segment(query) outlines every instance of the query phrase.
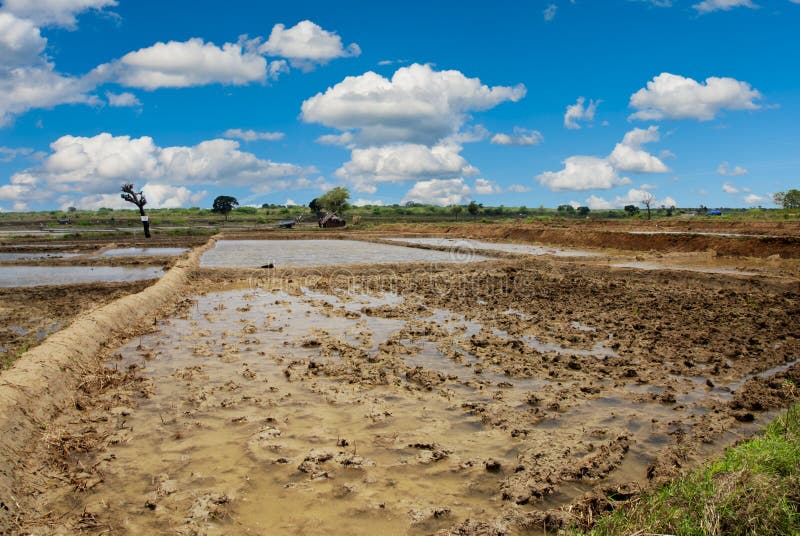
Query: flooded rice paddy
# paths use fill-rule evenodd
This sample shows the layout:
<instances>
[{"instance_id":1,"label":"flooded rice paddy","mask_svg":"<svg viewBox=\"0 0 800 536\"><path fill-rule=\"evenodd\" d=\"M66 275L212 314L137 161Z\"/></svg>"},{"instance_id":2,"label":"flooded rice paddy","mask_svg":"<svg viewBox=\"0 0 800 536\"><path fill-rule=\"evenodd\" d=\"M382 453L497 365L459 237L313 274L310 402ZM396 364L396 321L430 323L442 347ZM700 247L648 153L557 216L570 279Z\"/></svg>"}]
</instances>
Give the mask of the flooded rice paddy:
<instances>
[{"instance_id":1,"label":"flooded rice paddy","mask_svg":"<svg viewBox=\"0 0 800 536\"><path fill-rule=\"evenodd\" d=\"M80 256L80 254L74 253L57 253L53 252L39 253L24 253L4 252L0 252L0 261L11 261L39 259L51 259L68 258Z\"/></svg>"},{"instance_id":2,"label":"flooded rice paddy","mask_svg":"<svg viewBox=\"0 0 800 536\"><path fill-rule=\"evenodd\" d=\"M758 429L783 404L781 376L798 372L797 289L764 279L699 277L671 271L667 258L658 277L606 269L607 258L575 263L517 257L484 264L472 252L491 249L536 255L582 254L586 252L487 242L434 239L418 243L446 251L351 240L221 240L202 257L203 267L309 266L415 262L427 264L382 271L352 267L344 279L319 270L259 271L257 279L236 270L197 270L191 273L184 299L156 313L102 353L106 363L77 389L73 406L48 427L33 466L45 468L29 488L44 527L63 527L54 533L299 534L540 534L619 493L633 497L635 485L668 477ZM125 268L12 266L18 279L42 268L62 273L131 272ZM15 320L6 338L47 335L58 326L50 322L30 327ZM162 268L147 268L156 278Z\"/></svg>"},{"instance_id":3,"label":"flooded rice paddy","mask_svg":"<svg viewBox=\"0 0 800 536\"><path fill-rule=\"evenodd\" d=\"M125 282L152 279L157 279L163 275L163 269L159 267L138 267L134 268L122 267L94 266L57 267L13 265L14 266L0 266L0 287L22 287L48 285L60 285L95 282Z\"/></svg>"},{"instance_id":4,"label":"flooded rice paddy","mask_svg":"<svg viewBox=\"0 0 800 536\"><path fill-rule=\"evenodd\" d=\"M213 249L209 250L202 256L201 265L211 267L257 267L267 264L272 264L276 267L296 266L347 265L383 263L412 263L416 262L445 263L485 260L485 257L473 256L466 258L456 253L428 250L351 240L220 240Z\"/></svg>"},{"instance_id":5,"label":"flooded rice paddy","mask_svg":"<svg viewBox=\"0 0 800 536\"><path fill-rule=\"evenodd\" d=\"M576 319L565 323L558 342L544 342L528 329L536 322L530 314L512 308L495 314L468 316L433 305L420 296L350 290L242 288L211 292L186 301L177 314L159 322L156 329L121 346L106 366L118 370L134 370L147 381L137 397L116 396L110 401L114 432L96 470L102 472L102 482L85 475L94 491L83 499L70 495L57 508L85 509L98 519L112 519L111 530L132 533L176 533L427 534L455 526L515 533L541 510L568 504L600 483L614 485L642 479L657 452L708 414L709 408L730 399L733 389L660 373L658 381L643 381L644 371L613 378L581 373L593 362L606 369L621 361L614 334ZM509 365L520 361L561 364L569 374L521 373Z\"/></svg>"},{"instance_id":6,"label":"flooded rice paddy","mask_svg":"<svg viewBox=\"0 0 800 536\"><path fill-rule=\"evenodd\" d=\"M146 256L176 256L184 253L189 250L186 248L144 248L128 247L126 248L114 248L103 251L99 256L110 257Z\"/></svg>"}]
</instances>

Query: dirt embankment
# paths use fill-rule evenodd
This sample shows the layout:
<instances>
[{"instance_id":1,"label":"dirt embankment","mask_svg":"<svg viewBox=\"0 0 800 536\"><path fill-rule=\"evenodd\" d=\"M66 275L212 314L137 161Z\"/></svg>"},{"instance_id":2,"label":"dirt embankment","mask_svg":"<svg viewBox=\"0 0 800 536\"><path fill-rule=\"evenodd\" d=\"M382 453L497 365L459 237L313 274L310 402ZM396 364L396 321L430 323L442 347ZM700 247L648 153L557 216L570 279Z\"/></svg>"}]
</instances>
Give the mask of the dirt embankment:
<instances>
[{"instance_id":1,"label":"dirt embankment","mask_svg":"<svg viewBox=\"0 0 800 536\"><path fill-rule=\"evenodd\" d=\"M447 226L422 224L418 225L385 225L374 230L386 233L409 233L524 242L579 248L600 248L633 251L683 252L715 251L718 256L765 257L778 254L783 258L800 258L800 236L718 236L688 232L684 234L638 234L623 230L610 230L571 224L567 227L556 227L552 225L528 224L464 224Z\"/></svg>"},{"instance_id":2,"label":"dirt embankment","mask_svg":"<svg viewBox=\"0 0 800 536\"><path fill-rule=\"evenodd\" d=\"M12 368L2 373L0 387L0 458L6 461L0 468L0 533L14 526L12 521L21 514L19 510L23 498L16 496L15 479L25 463L32 438L47 427L48 422L74 400L77 385L86 373L96 369L99 350L112 339L125 333L138 323L149 321L154 311L180 298L189 272L196 265L202 252L213 245L213 238L207 246L196 249L187 259L181 261L155 284L136 294L124 297L78 318L68 327L54 334L38 346L25 353Z\"/></svg>"}]
</instances>

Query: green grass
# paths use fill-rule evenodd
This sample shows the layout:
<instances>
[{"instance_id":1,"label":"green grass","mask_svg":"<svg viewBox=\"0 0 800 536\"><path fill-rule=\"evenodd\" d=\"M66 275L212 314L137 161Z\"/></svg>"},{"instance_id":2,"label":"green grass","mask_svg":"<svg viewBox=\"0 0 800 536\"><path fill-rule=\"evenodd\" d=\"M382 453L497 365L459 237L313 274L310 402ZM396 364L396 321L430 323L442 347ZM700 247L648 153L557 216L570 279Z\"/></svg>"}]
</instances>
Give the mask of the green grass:
<instances>
[{"instance_id":1,"label":"green grass","mask_svg":"<svg viewBox=\"0 0 800 536\"><path fill-rule=\"evenodd\" d=\"M592 536L665 534L684 535L800 535L800 406L796 405L773 421L761 435L728 450L722 458L711 462L672 483L649 492L603 517L587 533L573 532Z\"/></svg>"},{"instance_id":2,"label":"green grass","mask_svg":"<svg viewBox=\"0 0 800 536\"><path fill-rule=\"evenodd\" d=\"M586 219L573 212L569 213L541 206L537 208L493 206L483 207L475 219L463 209L460 214L454 213L451 207L443 207L415 204L404 205L351 207L344 216L349 219L358 215L365 226L389 223L444 223L483 221L496 222L525 220L529 222L540 221ZM313 221L314 217L306 206L281 207L273 206L268 208L240 207L231 212L227 221L220 215L203 208L148 209L148 214L154 226L183 226L202 225L225 226L248 225L273 225L282 219L293 218L303 215L305 221ZM134 227L139 225L139 211L128 209L100 209L95 210L20 212L0 212L0 227L12 226L42 226L46 229L63 229L68 227L57 222L61 218L69 218L76 232L95 227ZM713 217L705 216L690 208L676 209L670 217L669 211L660 208L653 210L653 220L681 218L694 213L691 221L797 221L800 216L797 210L789 211L778 209L725 209L724 216ZM598 210L590 212L589 219L640 220L645 219L644 213L631 217L622 210Z\"/></svg>"}]
</instances>

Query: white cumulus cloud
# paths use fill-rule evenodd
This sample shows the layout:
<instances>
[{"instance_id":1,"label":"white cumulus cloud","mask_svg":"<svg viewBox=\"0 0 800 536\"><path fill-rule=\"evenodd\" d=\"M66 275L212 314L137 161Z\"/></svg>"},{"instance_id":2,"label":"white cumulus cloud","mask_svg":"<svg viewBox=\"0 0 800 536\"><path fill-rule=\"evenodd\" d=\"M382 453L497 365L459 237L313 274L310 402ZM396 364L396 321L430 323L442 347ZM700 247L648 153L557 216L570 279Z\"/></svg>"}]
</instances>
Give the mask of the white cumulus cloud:
<instances>
[{"instance_id":1,"label":"white cumulus cloud","mask_svg":"<svg viewBox=\"0 0 800 536\"><path fill-rule=\"evenodd\" d=\"M587 106L585 103L585 98L580 96L575 104L567 106L564 117L564 126L569 129L581 129L580 121L592 122L594 119L597 107L602 101L598 101L590 100Z\"/></svg>"},{"instance_id":2,"label":"white cumulus cloud","mask_svg":"<svg viewBox=\"0 0 800 536\"><path fill-rule=\"evenodd\" d=\"M644 200L652 197L651 208L662 207L660 206L669 207L678 206L677 202L674 198L667 196L663 198L657 198L647 190L632 188L623 196L617 196L610 201L596 195L592 195L585 200L587 206L593 210L605 210L617 208L622 208L627 205L642 206Z\"/></svg>"},{"instance_id":3,"label":"white cumulus cloud","mask_svg":"<svg viewBox=\"0 0 800 536\"><path fill-rule=\"evenodd\" d=\"M106 97L110 106L115 107L134 107L141 106L141 102L133 93L125 92L120 93L106 92Z\"/></svg>"},{"instance_id":4,"label":"white cumulus cloud","mask_svg":"<svg viewBox=\"0 0 800 536\"><path fill-rule=\"evenodd\" d=\"M0 146L0 161L5 163L10 162L21 156L28 156L33 153L33 149L23 147L21 148L13 148L2 146Z\"/></svg>"},{"instance_id":5,"label":"white cumulus cloud","mask_svg":"<svg viewBox=\"0 0 800 536\"><path fill-rule=\"evenodd\" d=\"M282 140L286 135L282 132L261 132L252 130L234 129L228 129L223 133L223 137L227 138L240 139L247 142L260 140L273 141L277 141Z\"/></svg>"},{"instance_id":6,"label":"white cumulus cloud","mask_svg":"<svg viewBox=\"0 0 800 536\"><path fill-rule=\"evenodd\" d=\"M710 77L701 83L690 78L663 72L647 83L647 87L639 90L631 96L629 106L639 110L631 115L629 119L658 120L666 118L675 119L695 119L701 121L713 120L722 109L735 110L753 110L761 108L755 101L762 99L762 94L747 83L731 78Z\"/></svg>"},{"instance_id":7,"label":"white cumulus cloud","mask_svg":"<svg viewBox=\"0 0 800 536\"><path fill-rule=\"evenodd\" d=\"M335 173L338 178L352 185L357 191L371 194L377 191L377 183L396 183L429 178L449 178L475 175L478 171L460 155L461 146L454 144L441 144L430 147L420 144L394 144L385 146L352 149L350 160L342 165Z\"/></svg>"},{"instance_id":8,"label":"white cumulus cloud","mask_svg":"<svg viewBox=\"0 0 800 536\"><path fill-rule=\"evenodd\" d=\"M479 195L487 195L496 194L502 192L502 190L496 182L492 181L482 178L475 179L474 192Z\"/></svg>"},{"instance_id":9,"label":"white cumulus cloud","mask_svg":"<svg viewBox=\"0 0 800 536\"><path fill-rule=\"evenodd\" d=\"M615 186L631 183L627 177L620 177L617 171L609 162L607 158L601 158L590 156L572 156L564 160L564 168L557 172L545 172L537 176L537 180L544 186L554 191L571 190L609 189Z\"/></svg>"},{"instance_id":10,"label":"white cumulus cloud","mask_svg":"<svg viewBox=\"0 0 800 536\"><path fill-rule=\"evenodd\" d=\"M119 5L116 0L4 0L2 10L33 21L39 26L59 26L73 29L76 24L76 15L88 10L101 10Z\"/></svg>"},{"instance_id":11,"label":"white cumulus cloud","mask_svg":"<svg viewBox=\"0 0 800 536\"><path fill-rule=\"evenodd\" d=\"M750 0L704 0L692 6L698 13L703 14L718 11L727 11L739 7L745 7L753 9L759 7Z\"/></svg>"},{"instance_id":12,"label":"white cumulus cloud","mask_svg":"<svg viewBox=\"0 0 800 536\"><path fill-rule=\"evenodd\" d=\"M542 185L554 191L565 190L577 190L608 189L616 186L632 183L629 178L621 176L619 172L652 173L662 173L668 171L667 166L659 159L640 148L643 144L658 141L660 137L658 127L652 126L647 129L634 129L628 132L607 158L591 156L573 156L564 160L564 168L556 172L547 171L535 177Z\"/></svg>"},{"instance_id":13,"label":"white cumulus cloud","mask_svg":"<svg viewBox=\"0 0 800 536\"><path fill-rule=\"evenodd\" d=\"M282 24L276 24L273 28L268 40L258 48L261 53L288 59L292 66L307 70L318 64L324 64L335 58L360 56L361 51L360 47L354 43L344 47L340 36L334 32L327 31L311 21L305 20L288 29Z\"/></svg>"},{"instance_id":14,"label":"white cumulus cloud","mask_svg":"<svg viewBox=\"0 0 800 536\"><path fill-rule=\"evenodd\" d=\"M490 109L505 101L515 102L524 97L526 91L523 85L489 87L476 78L468 78L457 70L436 71L429 65L414 64L397 70L390 80L374 72L347 78L327 90L308 99L302 105L302 119L310 123L318 123L343 131L357 131L361 140L368 143L410 142L432 144L449 135L456 133L466 120L468 113Z\"/></svg>"},{"instance_id":15,"label":"white cumulus cloud","mask_svg":"<svg viewBox=\"0 0 800 536\"><path fill-rule=\"evenodd\" d=\"M103 133L92 137L64 136L51 143L51 152L39 166L14 175L4 195L23 195L33 199L59 194L85 197L92 203L104 203L108 200L99 196L117 194L122 182L144 183L161 186L152 189L152 194L161 206L192 202L199 193L189 189L198 185L229 185L246 186L255 191L277 186L286 190L296 184L302 188L311 182L305 175L316 173L316 169L287 163L276 163L239 150L239 143L231 140L219 139L205 141L193 146L158 147L150 137L134 138Z\"/></svg>"},{"instance_id":16,"label":"white cumulus cloud","mask_svg":"<svg viewBox=\"0 0 800 536\"><path fill-rule=\"evenodd\" d=\"M727 161L724 161L718 166L717 171L719 175L726 176L739 176L744 175L748 173L747 169L739 166L734 166L732 169Z\"/></svg>"},{"instance_id":17,"label":"white cumulus cloud","mask_svg":"<svg viewBox=\"0 0 800 536\"><path fill-rule=\"evenodd\" d=\"M536 145L542 142L544 138L542 134L538 131L515 127L513 130L513 134L498 133L491 137L491 144L518 146L529 146Z\"/></svg>"},{"instance_id":18,"label":"white cumulus cloud","mask_svg":"<svg viewBox=\"0 0 800 536\"><path fill-rule=\"evenodd\" d=\"M0 127L10 124L16 116L35 108L51 108L61 104L74 104L78 103L98 105L102 102L96 96L91 94L96 84L90 77L75 77L63 75L57 72L54 65L45 55L47 40L42 37L38 27L28 20L24 20L9 12L5 7L0 12Z\"/></svg>"},{"instance_id":19,"label":"white cumulus cloud","mask_svg":"<svg viewBox=\"0 0 800 536\"><path fill-rule=\"evenodd\" d=\"M740 193L740 189L736 187L736 186L729 182L727 182L722 185L721 189L726 193L731 194L736 194Z\"/></svg>"},{"instance_id":20,"label":"white cumulus cloud","mask_svg":"<svg viewBox=\"0 0 800 536\"><path fill-rule=\"evenodd\" d=\"M744 197L745 202L752 205L755 204L762 204L767 201L767 198L754 194L750 194Z\"/></svg>"},{"instance_id":21,"label":"white cumulus cloud","mask_svg":"<svg viewBox=\"0 0 800 536\"><path fill-rule=\"evenodd\" d=\"M206 191L193 192L182 186L175 186L163 184L154 184L148 183L142 188L150 207L155 208L177 208L197 205L207 195Z\"/></svg>"},{"instance_id":22,"label":"white cumulus cloud","mask_svg":"<svg viewBox=\"0 0 800 536\"><path fill-rule=\"evenodd\" d=\"M668 167L657 157L641 149L641 145L659 141L660 137L658 126L651 126L647 129L634 129L625 135L623 141L617 144L609 157L609 161L618 171L644 173L663 173L669 171Z\"/></svg>"},{"instance_id":23,"label":"white cumulus cloud","mask_svg":"<svg viewBox=\"0 0 800 536\"><path fill-rule=\"evenodd\" d=\"M340 134L329 134L320 136L316 140L319 144L327 145L348 146L354 144L355 138L352 133L348 132L344 132Z\"/></svg>"},{"instance_id":24,"label":"white cumulus cloud","mask_svg":"<svg viewBox=\"0 0 800 536\"><path fill-rule=\"evenodd\" d=\"M10 13L0 11L0 68L10 68L28 65L39 62L39 56L45 49L47 41L41 34L39 28L29 20L19 18Z\"/></svg>"},{"instance_id":25,"label":"white cumulus cloud","mask_svg":"<svg viewBox=\"0 0 800 536\"><path fill-rule=\"evenodd\" d=\"M406 194L403 199L402 203L412 202L445 206L459 204L468 199L471 192L469 186L465 184L463 178L456 178L452 179L435 179L417 182Z\"/></svg>"},{"instance_id":26,"label":"white cumulus cloud","mask_svg":"<svg viewBox=\"0 0 800 536\"><path fill-rule=\"evenodd\" d=\"M99 78L110 78L127 87L133 87L151 90L167 87L177 88L204 85L216 83L232 85L243 85L253 82L264 82L267 77L267 61L259 54L249 51L240 43L225 43L220 47L210 42L205 42L198 37L183 42L173 41L157 43L149 47L130 52L115 62L98 67L95 72Z\"/></svg>"},{"instance_id":27,"label":"white cumulus cloud","mask_svg":"<svg viewBox=\"0 0 800 536\"><path fill-rule=\"evenodd\" d=\"M84 77L72 77L59 74L49 62L34 66L15 68L0 74L0 127L11 123L14 117L35 108L51 108L63 104L80 104L99 105L100 101L97 96L90 93L94 88L95 84Z\"/></svg>"}]
</instances>

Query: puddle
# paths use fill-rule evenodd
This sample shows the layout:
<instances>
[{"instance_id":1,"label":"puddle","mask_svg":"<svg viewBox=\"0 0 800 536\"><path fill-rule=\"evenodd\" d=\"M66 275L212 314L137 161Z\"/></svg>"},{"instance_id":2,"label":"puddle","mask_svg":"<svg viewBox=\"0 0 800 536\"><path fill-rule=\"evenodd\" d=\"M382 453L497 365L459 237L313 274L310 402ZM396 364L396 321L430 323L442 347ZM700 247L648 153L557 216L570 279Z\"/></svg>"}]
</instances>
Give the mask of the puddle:
<instances>
[{"instance_id":1,"label":"puddle","mask_svg":"<svg viewBox=\"0 0 800 536\"><path fill-rule=\"evenodd\" d=\"M425 245L465 250L487 250L539 256L544 255L550 255L558 257L575 257L598 256L598 253L586 251L548 247L547 246L500 243L467 239L437 238L428 237L424 238L387 238L386 240L410 244Z\"/></svg>"},{"instance_id":2,"label":"puddle","mask_svg":"<svg viewBox=\"0 0 800 536\"><path fill-rule=\"evenodd\" d=\"M755 276L759 273L743 271L735 269L716 267L700 267L658 263L652 262L628 262L626 263L616 263L609 265L613 268L631 268L645 270L667 270L686 271L716 274L739 275Z\"/></svg>"},{"instance_id":3,"label":"puddle","mask_svg":"<svg viewBox=\"0 0 800 536\"><path fill-rule=\"evenodd\" d=\"M497 328L491 328L492 335L505 339L522 341L531 348L541 353L548 353L552 352L561 355L588 356L592 356L600 358L605 357L616 357L617 353L613 350L606 347L606 342L597 342L590 350L583 349L569 348L553 343L545 343L530 335L526 335L516 338L510 336L508 332ZM585 332L597 331L594 329L580 329L573 323L573 327ZM608 341L614 338L609 334Z\"/></svg>"},{"instance_id":4,"label":"puddle","mask_svg":"<svg viewBox=\"0 0 800 536\"><path fill-rule=\"evenodd\" d=\"M798 359L788 363L774 367L759 373L748 375L737 381L726 385L727 388L734 391L737 389L747 381L756 378L767 378L773 375L787 370L800 363L800 359Z\"/></svg>"},{"instance_id":5,"label":"puddle","mask_svg":"<svg viewBox=\"0 0 800 536\"><path fill-rule=\"evenodd\" d=\"M291 266L329 266L383 263L411 263L415 262L446 263L487 260L487 257L475 256L465 259L458 255L445 252L351 240L219 240L214 248L203 254L200 265L211 267L258 267L272 262L276 268Z\"/></svg>"},{"instance_id":6,"label":"puddle","mask_svg":"<svg viewBox=\"0 0 800 536\"><path fill-rule=\"evenodd\" d=\"M583 332L593 332L597 331L597 328L585 325L577 321L572 321L571 326L576 329Z\"/></svg>"},{"instance_id":7,"label":"puddle","mask_svg":"<svg viewBox=\"0 0 800 536\"><path fill-rule=\"evenodd\" d=\"M80 256L80 254L74 253L20 253L0 252L0 261L12 261L34 259L49 259L70 258Z\"/></svg>"},{"instance_id":8,"label":"puddle","mask_svg":"<svg viewBox=\"0 0 800 536\"><path fill-rule=\"evenodd\" d=\"M34 336L36 340L40 341L42 340L51 334L59 330L61 326L58 322L37 331ZM21 337L26 336L29 332L25 329L20 326L12 325L1 329L5 329Z\"/></svg>"},{"instance_id":9,"label":"puddle","mask_svg":"<svg viewBox=\"0 0 800 536\"><path fill-rule=\"evenodd\" d=\"M50 267L17 265L0 267L0 287L17 287L47 285L61 285L94 282L126 282L159 278L164 274L163 269L158 267L138 267L134 268L120 267Z\"/></svg>"},{"instance_id":10,"label":"puddle","mask_svg":"<svg viewBox=\"0 0 800 536\"><path fill-rule=\"evenodd\" d=\"M99 254L99 256L115 257L138 256L174 256L179 255L189 250L186 248L139 248L132 247L128 248L115 248L107 250Z\"/></svg>"}]
</instances>

